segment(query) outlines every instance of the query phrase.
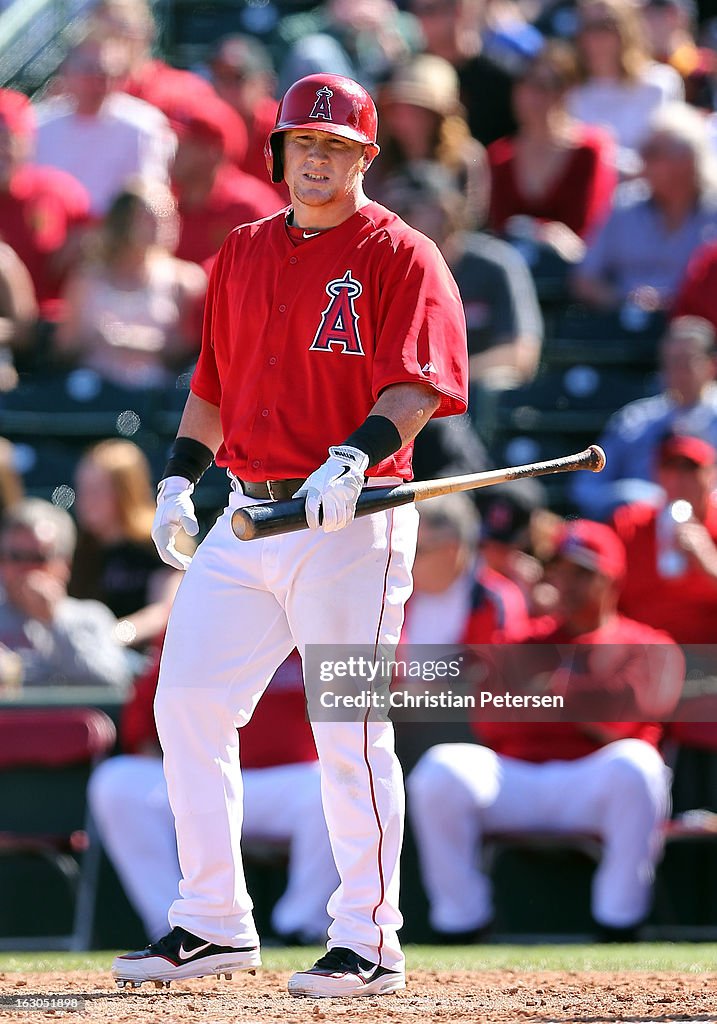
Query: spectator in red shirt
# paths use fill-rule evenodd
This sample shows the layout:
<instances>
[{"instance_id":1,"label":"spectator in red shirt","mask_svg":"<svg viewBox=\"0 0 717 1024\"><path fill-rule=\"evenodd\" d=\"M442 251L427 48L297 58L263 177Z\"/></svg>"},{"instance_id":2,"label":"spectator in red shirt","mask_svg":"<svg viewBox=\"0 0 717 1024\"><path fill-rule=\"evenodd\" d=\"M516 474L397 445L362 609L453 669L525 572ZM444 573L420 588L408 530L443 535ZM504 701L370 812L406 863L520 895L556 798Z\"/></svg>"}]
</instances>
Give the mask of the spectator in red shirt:
<instances>
[{"instance_id":1,"label":"spectator in red shirt","mask_svg":"<svg viewBox=\"0 0 717 1024\"><path fill-rule=\"evenodd\" d=\"M222 40L210 62L212 82L218 96L233 108L243 120L248 132L248 142L245 155L239 163L241 169L266 182L266 165L264 151L266 140L274 125L279 102L274 98L275 78L270 57L264 46L256 39L241 35L232 35ZM284 182L273 185L282 200L288 203L288 192Z\"/></svg>"},{"instance_id":2,"label":"spectator in red shirt","mask_svg":"<svg viewBox=\"0 0 717 1024\"><path fill-rule=\"evenodd\" d=\"M713 496L717 480L717 453L710 443L698 437L672 436L664 441L658 450L657 481L664 490L665 500L661 507L636 503L620 507L614 514L614 527L627 548L627 574L620 602L622 613L669 633L680 644L714 644L717 618L717 508Z\"/></svg>"},{"instance_id":3,"label":"spectator in red shirt","mask_svg":"<svg viewBox=\"0 0 717 1024\"><path fill-rule=\"evenodd\" d=\"M276 672L248 724L241 727L241 752L244 793L243 839L286 843L291 848L287 888L272 910L272 926L277 935L292 942L324 942L329 920L325 906L338 881L321 805L320 774L313 738L305 714L305 701L300 660L295 650ZM138 680L122 716L120 735L123 754L102 763L90 778L88 798L103 844L152 942L166 932L168 907L177 896L180 878L173 819L167 795L153 710L161 647L159 643L153 663Z\"/></svg>"},{"instance_id":4,"label":"spectator in red shirt","mask_svg":"<svg viewBox=\"0 0 717 1024\"><path fill-rule=\"evenodd\" d=\"M513 237L525 234L529 222L534 240L550 245L572 262L581 257L584 248L581 239L608 214L616 179L612 158L612 144L606 135L573 119L567 112L566 95L577 79L577 66L571 50L562 43L550 42L533 60L513 87L513 103L518 125L517 134L496 141L488 150L492 177L490 224L497 231ZM518 224L511 219L521 217Z\"/></svg>"},{"instance_id":5,"label":"spectator in red shirt","mask_svg":"<svg viewBox=\"0 0 717 1024\"><path fill-rule=\"evenodd\" d=\"M482 937L493 916L490 880L477 860L483 835L493 832L526 832L585 833L601 837L602 857L593 882L592 911L604 939L630 939L648 911L652 878L661 848L661 828L669 808L669 774L656 748L662 729L653 722L543 722L523 720L474 723L480 744L440 744L426 752L408 779L409 806L430 907L430 920L440 939L453 943ZM645 715L672 710L683 679L684 665L680 652L665 635L617 614L616 606L625 568L625 548L608 526L578 520L570 525L560 545L553 578L560 600L558 616L536 625L524 636L524 643L574 645L570 662L582 664L579 670L558 667L551 675L540 665L547 691L596 690L625 686ZM650 707L650 695L659 671L668 692L660 703ZM546 659L527 647L523 667ZM611 645L594 651L593 645Z\"/></svg>"},{"instance_id":6,"label":"spectator in red shirt","mask_svg":"<svg viewBox=\"0 0 717 1024\"><path fill-rule=\"evenodd\" d=\"M64 278L71 262L69 254L76 249L77 232L88 223L90 206L89 195L81 184L67 173L50 167L38 166L29 162L35 133L35 120L31 105L25 95L12 90L0 89L0 239L10 246L28 270L33 283L41 315L46 319L56 319L59 311L59 299Z\"/></svg>"},{"instance_id":7,"label":"spectator in red shirt","mask_svg":"<svg viewBox=\"0 0 717 1024\"><path fill-rule=\"evenodd\" d=\"M717 242L711 242L697 249L690 261L673 309L673 317L697 316L707 320L717 329Z\"/></svg>"},{"instance_id":8,"label":"spectator in red shirt","mask_svg":"<svg viewBox=\"0 0 717 1024\"><path fill-rule=\"evenodd\" d=\"M227 158L230 147L236 156L239 137L246 145L246 129L235 111L217 97L211 102L202 102L201 109L179 102L167 112L178 140L177 150L172 172L172 184L177 197L180 219L180 236L176 254L178 258L201 264L216 254L229 232L236 226L268 216L281 208L282 202L270 185L241 170Z\"/></svg>"}]
</instances>

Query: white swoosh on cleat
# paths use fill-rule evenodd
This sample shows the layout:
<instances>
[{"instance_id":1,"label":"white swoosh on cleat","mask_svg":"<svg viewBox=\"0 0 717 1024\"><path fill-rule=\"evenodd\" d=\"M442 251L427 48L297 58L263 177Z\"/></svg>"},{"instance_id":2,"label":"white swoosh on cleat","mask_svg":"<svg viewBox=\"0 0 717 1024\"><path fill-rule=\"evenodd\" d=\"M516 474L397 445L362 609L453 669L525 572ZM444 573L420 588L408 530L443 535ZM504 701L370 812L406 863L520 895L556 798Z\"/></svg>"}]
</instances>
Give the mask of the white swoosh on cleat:
<instances>
[{"instance_id":1,"label":"white swoosh on cleat","mask_svg":"<svg viewBox=\"0 0 717 1024\"><path fill-rule=\"evenodd\" d=\"M372 981L375 970L375 966L368 969L364 969L359 967L358 971L358 975L364 983L368 984Z\"/></svg>"},{"instance_id":2,"label":"white swoosh on cleat","mask_svg":"<svg viewBox=\"0 0 717 1024\"><path fill-rule=\"evenodd\" d=\"M206 949L210 947L213 943L207 942L189 951L184 950L183 944L179 947L178 956L180 960L186 960Z\"/></svg>"}]
</instances>

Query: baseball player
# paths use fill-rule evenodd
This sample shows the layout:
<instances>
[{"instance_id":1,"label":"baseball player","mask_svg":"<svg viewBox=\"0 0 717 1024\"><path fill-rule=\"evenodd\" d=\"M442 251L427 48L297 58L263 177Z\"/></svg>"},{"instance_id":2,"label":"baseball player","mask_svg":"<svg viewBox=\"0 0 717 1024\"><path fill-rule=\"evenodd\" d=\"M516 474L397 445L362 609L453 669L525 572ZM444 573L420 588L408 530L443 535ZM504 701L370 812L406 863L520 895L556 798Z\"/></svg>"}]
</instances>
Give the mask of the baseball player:
<instances>
[{"instance_id":1,"label":"baseball player","mask_svg":"<svg viewBox=\"0 0 717 1024\"><path fill-rule=\"evenodd\" d=\"M625 548L609 526L579 519L568 526L553 567L553 580L559 599L557 615L534 620L524 636L524 658L516 663L517 648L510 653L516 678L547 677L537 643L569 657L570 686L566 691L566 721L540 721L527 719L477 720L473 723L480 744L442 743L426 751L408 779L409 805L436 939L451 943L480 940L493 920L491 881L479 862L482 839L486 833L544 831L595 834L602 839L602 857L591 888L593 913L602 939L626 941L634 937L649 908L652 878L661 852L661 829L669 808L670 774L657 749L663 729L647 717L672 710L684 677L684 659L668 635L617 614L617 600L626 569ZM595 694L611 694L615 711L631 708L633 721L581 722L581 709L596 707ZM565 664L553 667L552 682L562 687L566 678Z\"/></svg>"},{"instance_id":2,"label":"baseball player","mask_svg":"<svg viewBox=\"0 0 717 1024\"><path fill-rule=\"evenodd\" d=\"M155 711L182 872L179 897L169 910L170 933L144 950L116 958L112 970L119 983L161 982L255 968L260 963L259 943L241 864L242 786L237 728L248 721L271 675L295 645L304 659L308 644L394 645L398 642L416 543L418 513L411 505L353 520L360 488L410 479L412 440L430 416L460 413L466 409L467 347L462 303L454 281L435 244L363 194L363 175L378 152L376 107L361 85L336 75L313 75L296 82L285 94L267 144L267 162L273 181L286 180L292 205L272 217L236 228L228 237L213 268L208 292L202 348L176 441L160 487L153 536L164 561L187 569L172 610L161 666ZM359 722L313 722L322 775L323 805L340 883L329 901L329 950L311 968L292 975L288 990L295 996L349 996L386 994L405 987L404 959L398 940L399 855L403 828L403 785L390 724L368 718ZM298 495L304 497L308 531L240 544L231 532L230 517L237 507ZM228 469L232 488L227 508L189 563L173 546L179 528L197 534L191 492L214 457ZM309 694L319 682L304 673Z\"/></svg>"}]
</instances>

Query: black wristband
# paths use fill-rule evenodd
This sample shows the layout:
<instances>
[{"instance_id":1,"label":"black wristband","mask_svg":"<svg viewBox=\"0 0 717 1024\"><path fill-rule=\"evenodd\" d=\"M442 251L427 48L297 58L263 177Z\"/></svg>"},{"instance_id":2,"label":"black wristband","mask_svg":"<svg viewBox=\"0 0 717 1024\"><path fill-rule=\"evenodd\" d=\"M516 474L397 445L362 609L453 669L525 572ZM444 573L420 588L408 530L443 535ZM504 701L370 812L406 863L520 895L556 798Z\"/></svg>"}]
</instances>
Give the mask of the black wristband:
<instances>
[{"instance_id":1,"label":"black wristband","mask_svg":"<svg viewBox=\"0 0 717 1024\"><path fill-rule=\"evenodd\" d=\"M180 476L189 479L192 484L196 484L212 463L214 456L210 448L193 438L180 436L176 438L171 447L167 464L162 475L162 479L172 476Z\"/></svg>"},{"instance_id":2,"label":"black wristband","mask_svg":"<svg viewBox=\"0 0 717 1024\"><path fill-rule=\"evenodd\" d=\"M399 450L404 445L397 427L389 418L379 415L370 415L359 428L357 428L342 444L355 447L364 452L369 458L368 466L373 467Z\"/></svg>"}]
</instances>

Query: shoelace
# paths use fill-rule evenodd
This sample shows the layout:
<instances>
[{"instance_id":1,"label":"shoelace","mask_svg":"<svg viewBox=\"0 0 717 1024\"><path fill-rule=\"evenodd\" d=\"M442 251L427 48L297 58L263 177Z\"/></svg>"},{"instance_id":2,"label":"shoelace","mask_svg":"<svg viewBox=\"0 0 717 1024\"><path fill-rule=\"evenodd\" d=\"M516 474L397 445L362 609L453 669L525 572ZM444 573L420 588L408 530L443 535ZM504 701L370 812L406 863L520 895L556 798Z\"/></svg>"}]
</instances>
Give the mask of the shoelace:
<instances>
[{"instance_id":1,"label":"shoelace","mask_svg":"<svg viewBox=\"0 0 717 1024\"><path fill-rule=\"evenodd\" d=\"M176 950L182 942L181 928L175 927L170 933L153 943L149 943L147 948L153 952L163 953L166 952L176 952Z\"/></svg>"},{"instance_id":2,"label":"shoelace","mask_svg":"<svg viewBox=\"0 0 717 1024\"><path fill-rule=\"evenodd\" d=\"M322 956L315 964L316 968L331 970L342 970L360 967L367 969L373 965L367 960L358 956L354 951L341 947L335 947Z\"/></svg>"}]
</instances>

